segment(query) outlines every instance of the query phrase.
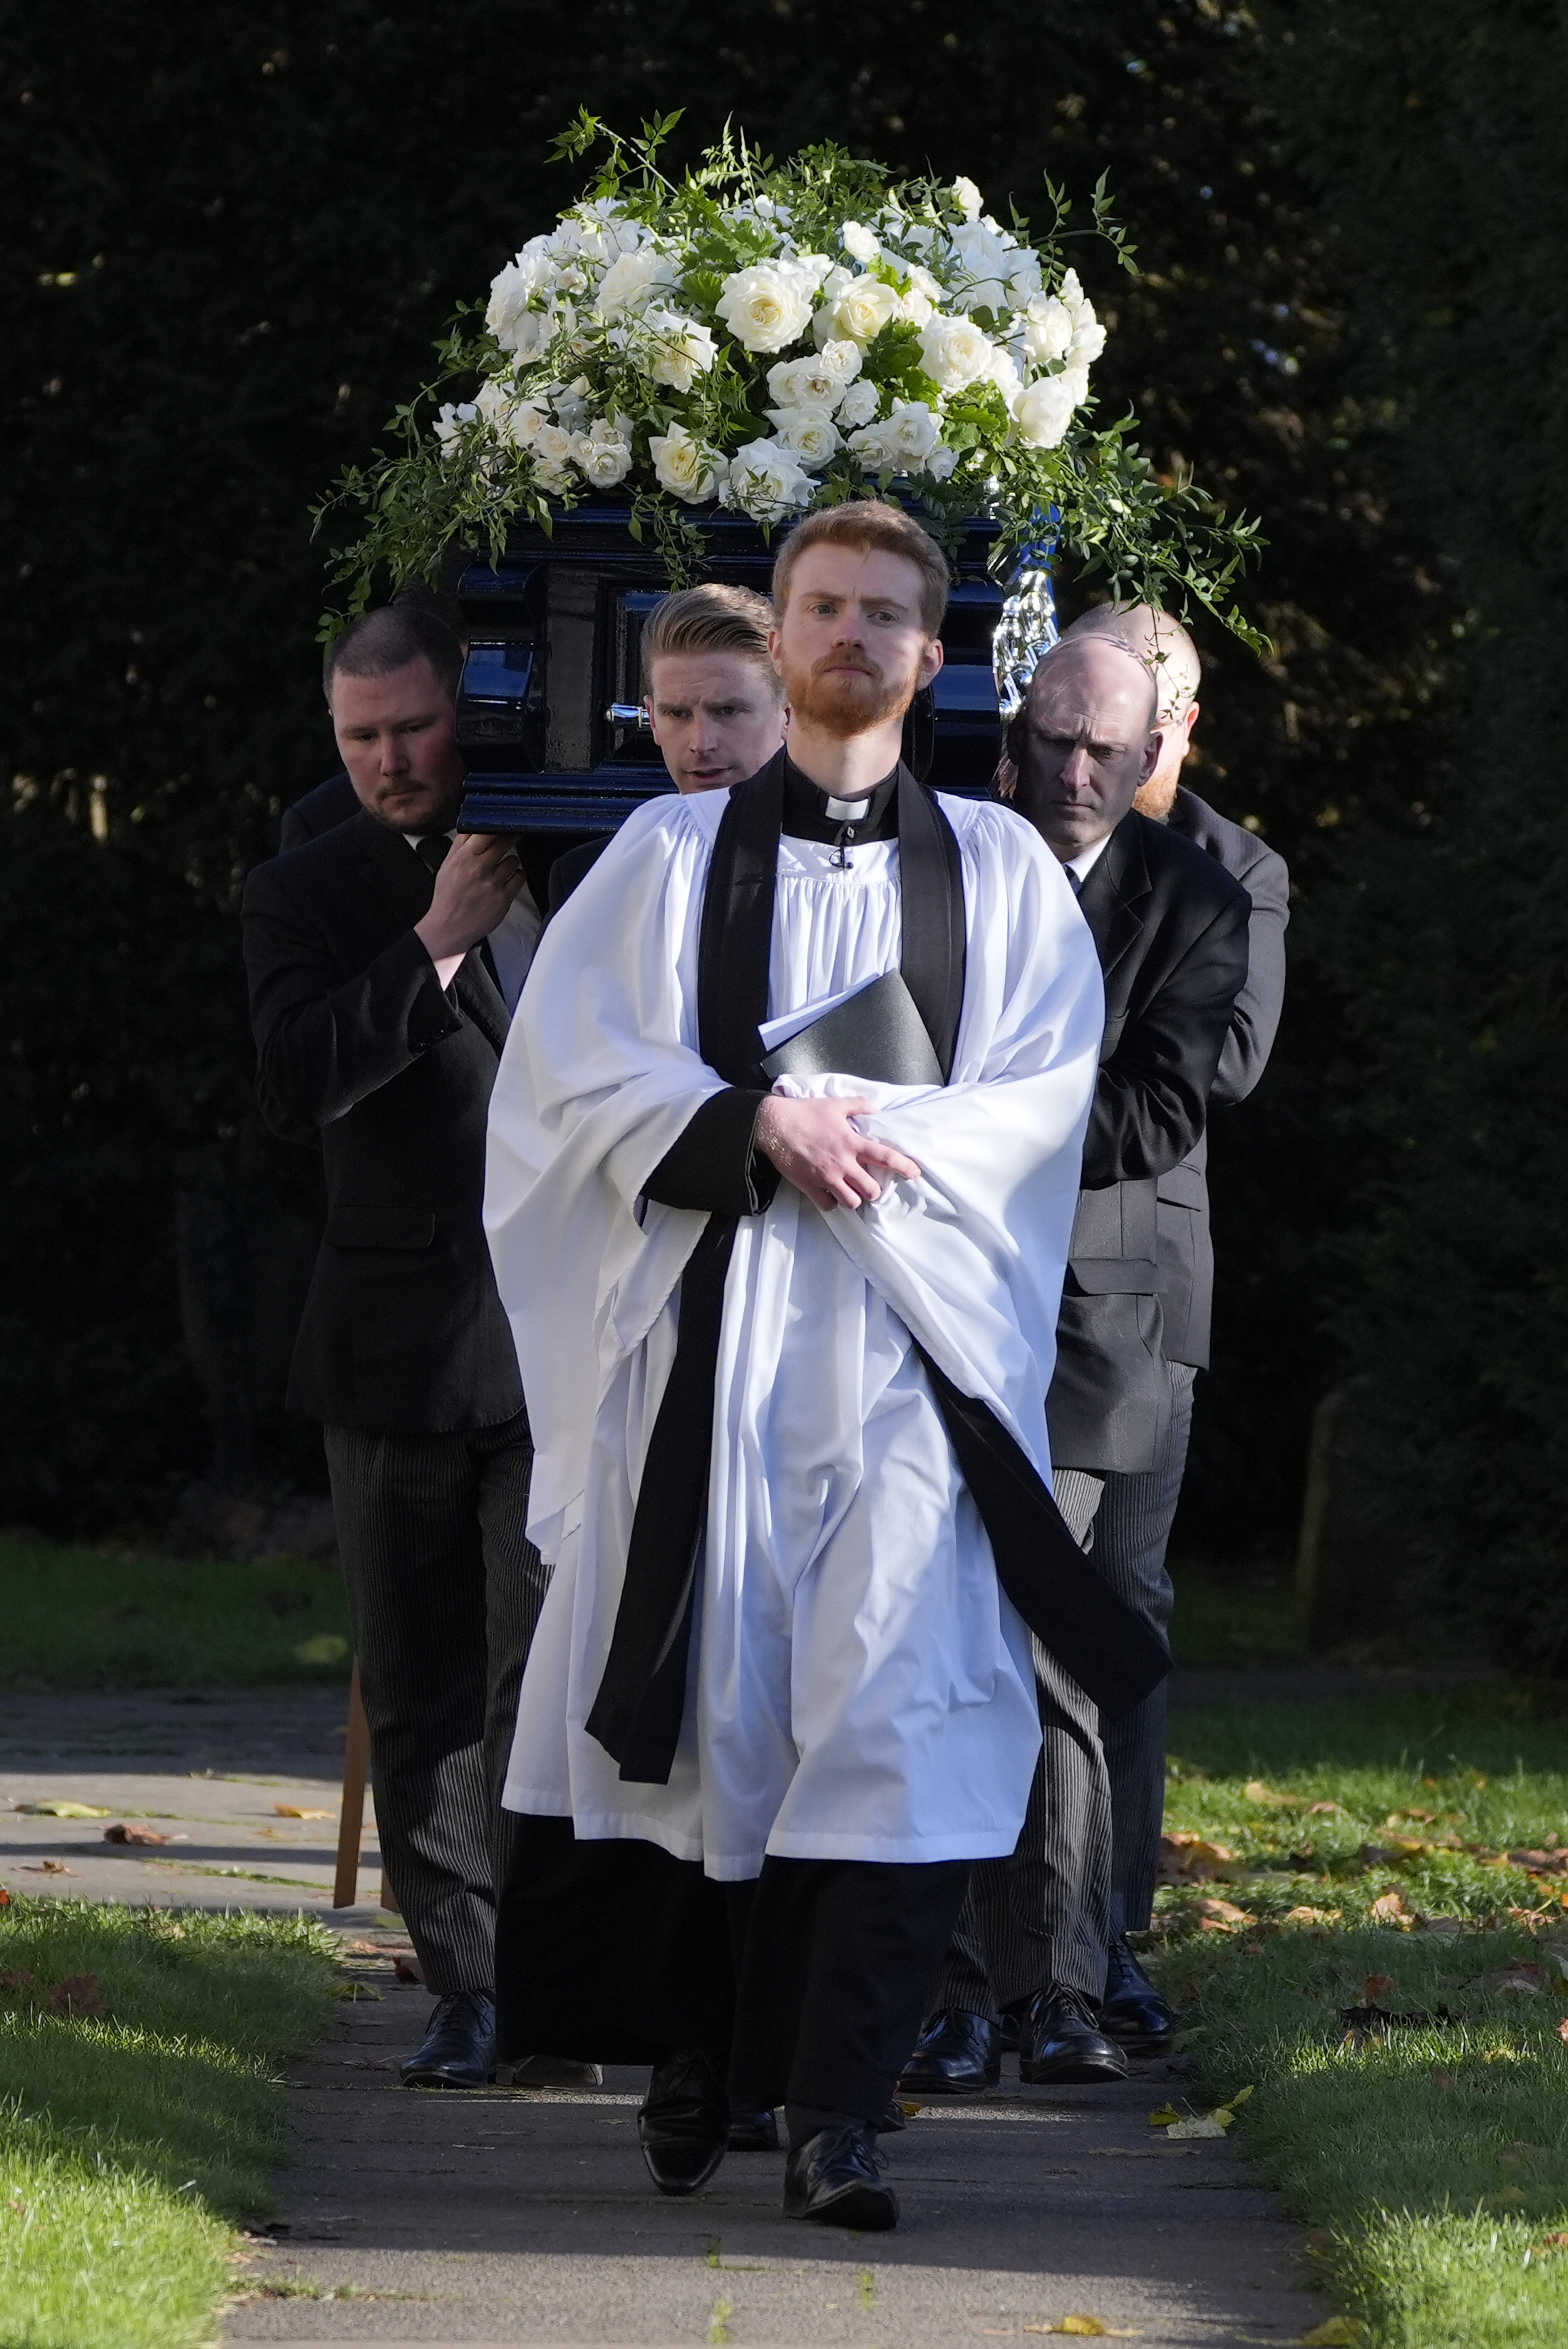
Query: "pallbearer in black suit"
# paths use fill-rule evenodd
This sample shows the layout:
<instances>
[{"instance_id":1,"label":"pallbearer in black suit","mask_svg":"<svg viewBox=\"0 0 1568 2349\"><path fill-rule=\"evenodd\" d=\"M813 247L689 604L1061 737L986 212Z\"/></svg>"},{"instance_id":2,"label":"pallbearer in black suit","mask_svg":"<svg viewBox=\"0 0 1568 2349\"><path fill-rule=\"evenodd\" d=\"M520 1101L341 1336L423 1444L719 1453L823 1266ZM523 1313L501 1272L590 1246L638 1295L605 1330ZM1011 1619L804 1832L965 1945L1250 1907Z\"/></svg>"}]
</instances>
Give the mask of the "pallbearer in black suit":
<instances>
[{"instance_id":1,"label":"pallbearer in black suit","mask_svg":"<svg viewBox=\"0 0 1568 2349\"><path fill-rule=\"evenodd\" d=\"M1067 633L1113 635L1149 662L1158 680L1161 747L1154 771L1135 798L1135 810L1190 840L1241 884L1250 899L1248 971L1235 1001L1209 1102L1210 1112L1240 1102L1254 1090L1268 1062L1283 1006L1290 876L1283 860L1253 832L1226 819L1179 781L1199 715L1200 662L1191 637L1168 613L1106 604L1083 616ZM1214 1268L1207 1183L1208 1126L1187 1158L1156 1181L1163 1352L1170 1381L1171 1416L1155 1466L1143 1472L1107 1472L1094 1523L1095 1559L1165 1628L1172 1607L1166 1552L1186 1461L1196 1375L1208 1365ZM1147 1929L1157 1880L1165 1780L1166 1693L1163 1682L1146 1702L1104 1732L1112 1813L1111 1937L1100 2026L1126 2047L1151 2050L1170 2031L1170 2009L1132 1954L1125 1935Z\"/></svg>"},{"instance_id":2,"label":"pallbearer in black suit","mask_svg":"<svg viewBox=\"0 0 1568 2349\"><path fill-rule=\"evenodd\" d=\"M493 1076L541 922L506 840L452 834L465 774L452 729L461 647L439 618L395 608L370 614L347 630L328 654L326 688L340 751L359 812L250 874L244 897L244 940L263 1107L275 1129L297 1140L320 1138L327 1182L328 1218L292 1364L290 1404L323 1423L335 1513L370 1732L378 1820L386 1868L438 2005L426 2044L403 2069L410 2085L479 2085L493 2070L494 1877L503 1829L498 1794L526 1644L543 1594L543 1567L523 1533L532 1449L514 1351L481 1224L485 1120Z\"/></svg>"},{"instance_id":3,"label":"pallbearer in black suit","mask_svg":"<svg viewBox=\"0 0 1568 2349\"><path fill-rule=\"evenodd\" d=\"M1013 1849L1040 1744L1028 1622L1073 1660L1110 1707L1137 1700L1165 1668L1161 1646L1086 1568L1044 1485L1044 1394L1102 1022L1099 969L1059 864L1009 810L930 796L898 761L904 711L939 667L948 570L935 545L898 510L859 500L803 519L777 558L774 649L791 708L789 749L736 788L666 797L632 816L545 933L494 1092L485 1216L540 1442L531 1526L556 1570L524 1678L504 1798L523 1815L526 1864L504 1902L498 1953L504 2043L565 2049L593 2019L606 2056L655 2066L639 2131L660 2190L698 2189L724 2154L731 2108L787 2107L786 2215L864 2229L894 2222L875 2147L974 1858Z\"/></svg>"},{"instance_id":4,"label":"pallbearer in black suit","mask_svg":"<svg viewBox=\"0 0 1568 2349\"><path fill-rule=\"evenodd\" d=\"M1135 811L1135 793L1155 772L1161 748L1154 677L1128 646L1104 637L1067 638L1041 662L1009 742L1018 811L1034 824L1074 883L1105 974L1106 1021L1047 1407L1056 1500L1106 1585L1162 1638L1164 1622L1143 1580L1099 1552L1095 1523L1108 1474L1156 1472L1170 1437L1171 1381L1164 1353L1157 1226L1157 1184L1195 1149L1246 967L1248 900L1241 887L1192 843ZM1002 2008L1026 2001L1020 2035L1020 2072L1030 2082L1091 2082L1124 2076L1126 2059L1099 2020L1110 1931L1111 1806L1101 1709L1047 1651L1038 1653L1044 1748L1023 1834L1012 1860L978 1868L907 2083L922 2092L975 2089L996 2073Z\"/></svg>"}]
</instances>

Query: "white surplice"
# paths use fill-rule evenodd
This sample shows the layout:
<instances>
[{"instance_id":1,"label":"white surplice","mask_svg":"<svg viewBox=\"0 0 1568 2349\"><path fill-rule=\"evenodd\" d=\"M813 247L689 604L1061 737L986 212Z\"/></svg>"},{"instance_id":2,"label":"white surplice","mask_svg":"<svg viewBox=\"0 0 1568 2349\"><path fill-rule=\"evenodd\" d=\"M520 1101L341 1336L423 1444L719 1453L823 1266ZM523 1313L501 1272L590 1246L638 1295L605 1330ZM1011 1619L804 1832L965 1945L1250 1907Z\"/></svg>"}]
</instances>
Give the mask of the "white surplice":
<instances>
[{"instance_id":1,"label":"white surplice","mask_svg":"<svg viewBox=\"0 0 1568 2349\"><path fill-rule=\"evenodd\" d=\"M754 1877L764 1854L894 1862L1005 1856L1015 1847L1040 1742L1028 1634L997 1582L990 1546L910 1341L911 1334L962 1392L986 1401L1048 1478L1044 1401L1104 1017L1096 952L1062 870L1030 828L1003 807L942 799L962 857L968 954L962 1017L947 1088L890 1088L827 1076L781 1089L869 1096L865 1129L905 1150L923 1170L857 1210L819 1211L786 1182L764 1213L740 1221L725 1288L706 1530L681 1738L668 1785L630 1783L583 1725L598 1689L620 1596L638 1484L674 1348L680 1274L707 1218L643 1199L642 1185L721 1079L698 1053L697 939L705 876L726 793L662 799L634 813L545 933L497 1074L491 1115L484 1221L518 1351L535 1446L529 1530L555 1571L530 1654L504 1800L513 1811L572 1817L578 1837L645 1838L723 1880ZM898 967L902 930L896 842L857 847L843 870L826 845L785 837L780 845L770 968L770 1016L813 1005Z\"/></svg>"}]
</instances>

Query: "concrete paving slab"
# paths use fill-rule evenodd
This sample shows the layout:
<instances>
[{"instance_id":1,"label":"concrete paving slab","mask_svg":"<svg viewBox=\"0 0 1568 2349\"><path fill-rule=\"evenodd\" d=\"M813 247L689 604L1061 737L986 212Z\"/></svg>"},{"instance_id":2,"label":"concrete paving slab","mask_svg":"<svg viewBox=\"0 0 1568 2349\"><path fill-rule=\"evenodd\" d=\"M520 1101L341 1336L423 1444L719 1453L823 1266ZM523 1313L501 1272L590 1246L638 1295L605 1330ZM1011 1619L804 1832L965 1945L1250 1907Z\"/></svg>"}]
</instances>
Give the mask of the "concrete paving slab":
<instances>
[{"instance_id":1,"label":"concrete paving slab","mask_svg":"<svg viewBox=\"0 0 1568 2349\"><path fill-rule=\"evenodd\" d=\"M360 1857L359 1903L348 1911L332 1909L337 1830L347 1703L342 1690L278 1690L16 1695L9 1699L0 1726L0 1883L12 1892L182 1908L248 1908L322 1914L346 1925L375 1919L380 1862L369 1798ZM158 1844L106 1843L105 1828L119 1825L166 1837ZM36 1806L64 1800L109 1816L82 1818L51 1816Z\"/></svg>"},{"instance_id":2,"label":"concrete paving slab","mask_svg":"<svg viewBox=\"0 0 1568 2349\"><path fill-rule=\"evenodd\" d=\"M647 2075L611 2069L601 2092L510 2091L441 2095L401 2089L395 2066L421 2029L428 2001L393 1982L389 1957L363 1961L362 1975L381 1999L345 2007L334 2036L297 2068L293 2083L292 2165L279 2178L280 2221L253 2246L225 2340L599 2349L722 2341L783 2349L836 2343L890 2349L1036 2336L1081 2313L1153 2349L1296 2342L1324 2316L1297 2232L1234 2146L1167 2146L1147 2126L1150 2108L1181 2088L1179 2074L1158 2062L1116 2090L1004 2088L972 2103L929 2106L887 2147L904 2218L896 2234L863 2238L807 2228L782 2217L783 2156L730 2156L708 2191L684 2201L652 2191L636 2146L635 2115Z\"/></svg>"}]
</instances>

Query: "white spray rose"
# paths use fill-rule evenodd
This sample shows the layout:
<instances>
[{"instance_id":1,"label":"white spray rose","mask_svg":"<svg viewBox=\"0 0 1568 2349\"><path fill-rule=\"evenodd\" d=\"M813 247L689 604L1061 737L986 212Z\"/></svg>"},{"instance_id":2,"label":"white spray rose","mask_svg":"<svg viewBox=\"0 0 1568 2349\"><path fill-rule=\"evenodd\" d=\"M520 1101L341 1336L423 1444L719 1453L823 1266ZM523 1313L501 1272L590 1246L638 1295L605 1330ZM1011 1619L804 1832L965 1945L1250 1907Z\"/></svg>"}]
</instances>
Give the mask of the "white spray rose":
<instances>
[{"instance_id":1,"label":"white spray rose","mask_svg":"<svg viewBox=\"0 0 1568 2349\"><path fill-rule=\"evenodd\" d=\"M867 267L879 257L880 247L877 238L869 228L857 222L846 222L841 228L839 241L846 252L864 267Z\"/></svg>"},{"instance_id":2,"label":"white spray rose","mask_svg":"<svg viewBox=\"0 0 1568 2349\"><path fill-rule=\"evenodd\" d=\"M453 404L449 402L441 404L432 429L434 436L441 445L444 459L453 453L462 428L474 419L478 412L476 405L472 403Z\"/></svg>"},{"instance_id":3,"label":"white spray rose","mask_svg":"<svg viewBox=\"0 0 1568 2349\"><path fill-rule=\"evenodd\" d=\"M617 255L599 283L595 306L607 318L641 310L673 289L680 276L674 259L650 243Z\"/></svg>"},{"instance_id":4,"label":"white spray rose","mask_svg":"<svg viewBox=\"0 0 1568 2349\"><path fill-rule=\"evenodd\" d=\"M760 439L742 446L732 458L726 479L720 491L721 503L744 511L755 520L770 523L783 519L809 502L814 485L791 454L776 441Z\"/></svg>"},{"instance_id":5,"label":"white spray rose","mask_svg":"<svg viewBox=\"0 0 1568 2349\"><path fill-rule=\"evenodd\" d=\"M570 431L581 429L587 422L589 386L587 375L579 375L568 384L548 386L538 397L547 398L557 421Z\"/></svg>"},{"instance_id":6,"label":"white spray rose","mask_svg":"<svg viewBox=\"0 0 1568 2349\"><path fill-rule=\"evenodd\" d=\"M966 177L961 177L952 183L951 194L962 212L965 221L972 222L980 218L982 201L980 191L973 181Z\"/></svg>"},{"instance_id":7,"label":"white spray rose","mask_svg":"<svg viewBox=\"0 0 1568 2349\"><path fill-rule=\"evenodd\" d=\"M672 423L667 435L650 437L649 446L659 486L689 503L705 502L715 495L719 478L711 456L679 423Z\"/></svg>"},{"instance_id":8,"label":"white spray rose","mask_svg":"<svg viewBox=\"0 0 1568 2349\"><path fill-rule=\"evenodd\" d=\"M827 343L815 357L777 362L767 372L770 395L780 408L806 407L834 410L846 387L858 375L862 358L857 346L845 339Z\"/></svg>"},{"instance_id":9,"label":"white spray rose","mask_svg":"<svg viewBox=\"0 0 1568 2349\"><path fill-rule=\"evenodd\" d=\"M920 336L920 362L922 369L945 395L953 393L988 375L995 348L989 337L967 317L951 318L934 316L924 325Z\"/></svg>"},{"instance_id":10,"label":"white spray rose","mask_svg":"<svg viewBox=\"0 0 1568 2349\"><path fill-rule=\"evenodd\" d=\"M780 350L804 335L811 316L811 289L805 281L810 272L799 272L776 264L758 264L732 274L724 279L717 309L726 326L747 351L766 353Z\"/></svg>"},{"instance_id":11,"label":"white spray rose","mask_svg":"<svg viewBox=\"0 0 1568 2349\"><path fill-rule=\"evenodd\" d=\"M926 461L925 471L929 477L940 482L950 479L957 464L959 452L944 444L939 444L930 453Z\"/></svg>"},{"instance_id":12,"label":"white spray rose","mask_svg":"<svg viewBox=\"0 0 1568 2349\"><path fill-rule=\"evenodd\" d=\"M837 412L837 420L841 429L846 431L867 425L877 415L879 403L878 388L875 384L863 379L853 384L840 403Z\"/></svg>"},{"instance_id":13,"label":"white spray rose","mask_svg":"<svg viewBox=\"0 0 1568 2349\"><path fill-rule=\"evenodd\" d=\"M1086 377L1072 371L1037 378L1019 394L1013 410L1018 437L1030 446L1048 449L1056 447L1062 441L1075 409L1087 390Z\"/></svg>"},{"instance_id":14,"label":"white spray rose","mask_svg":"<svg viewBox=\"0 0 1568 2349\"><path fill-rule=\"evenodd\" d=\"M898 312L900 299L894 288L881 280L868 275L854 277L840 294L832 310L828 336L846 337L864 348Z\"/></svg>"},{"instance_id":15,"label":"white spray rose","mask_svg":"<svg viewBox=\"0 0 1568 2349\"><path fill-rule=\"evenodd\" d=\"M571 456L590 483L600 488L612 487L625 478L632 464L631 426L624 419L594 419L584 430L572 437Z\"/></svg>"},{"instance_id":16,"label":"white spray rose","mask_svg":"<svg viewBox=\"0 0 1568 2349\"><path fill-rule=\"evenodd\" d=\"M935 305L919 288L912 288L900 298L898 314L901 318L919 328L923 328L934 316Z\"/></svg>"},{"instance_id":17,"label":"white spray rose","mask_svg":"<svg viewBox=\"0 0 1568 2349\"><path fill-rule=\"evenodd\" d=\"M653 380L680 392L690 391L698 375L708 371L714 363L718 351L711 330L704 325L668 309L653 306L645 313L642 324L653 345L647 365Z\"/></svg>"},{"instance_id":18,"label":"white spray rose","mask_svg":"<svg viewBox=\"0 0 1568 2349\"><path fill-rule=\"evenodd\" d=\"M1023 308L1040 289L1041 274L1038 255L989 216L961 224L949 232L948 243L955 283L953 300L962 310Z\"/></svg>"},{"instance_id":19,"label":"white spray rose","mask_svg":"<svg viewBox=\"0 0 1568 2349\"><path fill-rule=\"evenodd\" d=\"M995 386L1011 409L1023 387L1023 377L1017 362L1011 351L999 345L994 347L992 361L985 378Z\"/></svg>"},{"instance_id":20,"label":"white spray rose","mask_svg":"<svg viewBox=\"0 0 1568 2349\"><path fill-rule=\"evenodd\" d=\"M571 460L574 452L574 435L559 424L545 424L535 434L533 446L535 463L535 479L548 492L563 492L573 484L575 473Z\"/></svg>"},{"instance_id":21,"label":"white spray rose","mask_svg":"<svg viewBox=\"0 0 1568 2349\"><path fill-rule=\"evenodd\" d=\"M940 439L939 420L925 402L897 402L888 417L852 434L849 444L868 473L888 469L913 471L922 471Z\"/></svg>"},{"instance_id":22,"label":"white spray rose","mask_svg":"<svg viewBox=\"0 0 1568 2349\"><path fill-rule=\"evenodd\" d=\"M1064 275L1060 291L1060 298L1072 322L1072 337L1065 355L1070 365L1088 365L1103 353L1106 331L1098 321L1093 305L1084 293L1075 271L1069 269Z\"/></svg>"},{"instance_id":23,"label":"white spray rose","mask_svg":"<svg viewBox=\"0 0 1568 2349\"><path fill-rule=\"evenodd\" d=\"M769 419L775 426L778 447L787 450L803 468L815 472L824 470L840 446L840 437L827 407L792 406L767 410Z\"/></svg>"},{"instance_id":24,"label":"white spray rose","mask_svg":"<svg viewBox=\"0 0 1568 2349\"><path fill-rule=\"evenodd\" d=\"M1073 337L1074 323L1068 308L1056 295L1041 295L1033 298L1023 314L1022 340L1027 357L1037 367L1050 365L1064 358Z\"/></svg>"},{"instance_id":25,"label":"white spray rose","mask_svg":"<svg viewBox=\"0 0 1568 2349\"><path fill-rule=\"evenodd\" d=\"M547 297L556 290L556 272L549 254L525 248L492 280L485 320L486 327L504 347L512 348L511 337L520 318L527 315L535 297Z\"/></svg>"}]
</instances>

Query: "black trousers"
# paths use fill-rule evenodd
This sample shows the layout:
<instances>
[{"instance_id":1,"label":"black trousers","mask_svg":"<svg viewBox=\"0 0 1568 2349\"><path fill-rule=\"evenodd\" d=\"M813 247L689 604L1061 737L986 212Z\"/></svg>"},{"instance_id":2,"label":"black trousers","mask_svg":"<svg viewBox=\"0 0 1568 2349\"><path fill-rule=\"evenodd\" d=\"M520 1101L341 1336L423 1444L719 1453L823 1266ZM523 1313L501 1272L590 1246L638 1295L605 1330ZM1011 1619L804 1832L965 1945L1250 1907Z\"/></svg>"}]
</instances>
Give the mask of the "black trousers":
<instances>
[{"instance_id":1,"label":"black trousers","mask_svg":"<svg viewBox=\"0 0 1568 2349\"><path fill-rule=\"evenodd\" d=\"M329 1426L324 1432L337 1535L369 1731L377 1818L384 1862L430 1987L438 1993L493 1986L496 1883L505 1873L510 1819L498 1800L515 1720L519 1682L547 1576L524 1531L532 1446L524 1413L490 1428L434 1433L383 1433Z\"/></svg>"},{"instance_id":2,"label":"black trousers","mask_svg":"<svg viewBox=\"0 0 1568 2349\"><path fill-rule=\"evenodd\" d=\"M907 1865L765 1857L757 1880L723 1886L650 1844L630 1839L576 1840L567 1819L519 1816L509 1849L497 1936L498 2054L504 2063L527 2053L654 2065L682 2047L701 2047L729 2074L732 2101L738 2110L788 2104L880 2120L919 2031L932 1981L961 1905L970 1861Z\"/></svg>"}]
</instances>

